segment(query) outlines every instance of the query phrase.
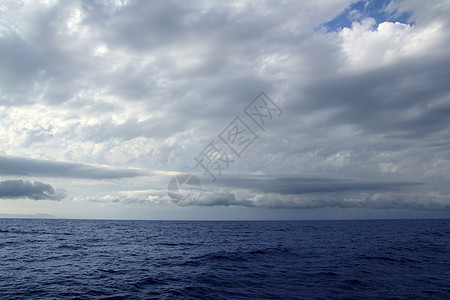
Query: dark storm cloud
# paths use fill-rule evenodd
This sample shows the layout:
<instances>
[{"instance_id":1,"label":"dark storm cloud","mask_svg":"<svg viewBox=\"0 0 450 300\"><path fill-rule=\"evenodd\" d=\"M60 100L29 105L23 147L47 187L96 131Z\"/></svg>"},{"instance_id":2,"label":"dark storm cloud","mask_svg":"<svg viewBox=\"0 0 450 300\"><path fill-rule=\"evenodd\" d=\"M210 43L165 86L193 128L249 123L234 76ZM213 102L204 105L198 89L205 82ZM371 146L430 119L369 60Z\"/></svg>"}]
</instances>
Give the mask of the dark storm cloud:
<instances>
[{"instance_id":1,"label":"dark storm cloud","mask_svg":"<svg viewBox=\"0 0 450 300\"><path fill-rule=\"evenodd\" d=\"M0 181L0 198L7 199L27 198L35 200L61 200L65 198L65 192L62 190L55 190L50 184L46 184L38 181L33 182L21 180L7 180L3 181Z\"/></svg>"},{"instance_id":2,"label":"dark storm cloud","mask_svg":"<svg viewBox=\"0 0 450 300\"><path fill-rule=\"evenodd\" d=\"M127 169L113 168L101 166L96 166L84 164L63 162L14 157L5 157L0 156L0 175L12 176L10 175L29 176L58 177L80 178L91 179L105 179L126 178L140 176L145 174L139 170Z\"/></svg>"}]
</instances>

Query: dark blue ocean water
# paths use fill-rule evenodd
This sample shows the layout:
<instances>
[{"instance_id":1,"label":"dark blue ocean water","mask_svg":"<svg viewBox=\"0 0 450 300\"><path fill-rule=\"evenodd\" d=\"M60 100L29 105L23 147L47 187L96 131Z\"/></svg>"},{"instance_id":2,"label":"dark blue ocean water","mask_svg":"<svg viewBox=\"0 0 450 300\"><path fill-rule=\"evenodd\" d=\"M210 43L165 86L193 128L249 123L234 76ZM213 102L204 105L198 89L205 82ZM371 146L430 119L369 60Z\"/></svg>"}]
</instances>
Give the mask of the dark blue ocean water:
<instances>
[{"instance_id":1,"label":"dark blue ocean water","mask_svg":"<svg viewBox=\"0 0 450 300\"><path fill-rule=\"evenodd\" d=\"M138 221L0 219L0 298L28 299L32 298L131 299L183 299L187 298L218 299L288 299L379 298L398 299L421 298L450 299L450 220L385 220L363 221Z\"/></svg>"}]
</instances>

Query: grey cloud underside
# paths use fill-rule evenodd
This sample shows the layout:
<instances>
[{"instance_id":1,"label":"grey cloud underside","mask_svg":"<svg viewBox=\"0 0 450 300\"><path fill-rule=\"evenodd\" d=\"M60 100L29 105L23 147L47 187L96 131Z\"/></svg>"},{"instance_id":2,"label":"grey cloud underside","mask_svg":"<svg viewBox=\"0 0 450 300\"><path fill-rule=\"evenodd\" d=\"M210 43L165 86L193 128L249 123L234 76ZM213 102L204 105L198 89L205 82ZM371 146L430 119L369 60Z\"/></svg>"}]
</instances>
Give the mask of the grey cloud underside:
<instances>
[{"instance_id":1,"label":"grey cloud underside","mask_svg":"<svg viewBox=\"0 0 450 300\"><path fill-rule=\"evenodd\" d=\"M398 190L404 187L421 185L421 182L397 181L388 181L367 179L343 178L320 176L257 176L241 177L237 176L235 177L221 177L220 182L216 182L218 186L225 186L234 189L248 189L256 192L284 194L289 195L297 194L320 193L344 192L359 191L385 191Z\"/></svg>"},{"instance_id":2,"label":"grey cloud underside","mask_svg":"<svg viewBox=\"0 0 450 300\"><path fill-rule=\"evenodd\" d=\"M282 209L350 208L379 209L400 209L434 211L438 210L450 211L449 197L444 195L427 193L420 189L428 183L411 181L380 180L319 176L253 176L223 177L214 184L222 189L211 191L208 184L196 205L203 206L224 206L252 207Z\"/></svg>"},{"instance_id":3,"label":"grey cloud underside","mask_svg":"<svg viewBox=\"0 0 450 300\"><path fill-rule=\"evenodd\" d=\"M65 199L66 195L64 190L55 190L50 184L46 184L38 181L33 182L21 180L6 180L0 182L0 198L4 199L8 199L27 198L35 200L60 200Z\"/></svg>"},{"instance_id":4,"label":"grey cloud underside","mask_svg":"<svg viewBox=\"0 0 450 300\"><path fill-rule=\"evenodd\" d=\"M386 67L351 75L327 76L298 92L304 100L293 105L288 108L300 113L315 112L325 109L336 111L323 123L326 127L349 124L357 126L367 134L381 134L386 138L418 139L432 137L441 132L446 133L448 138L450 119L450 92L448 82L450 75L450 61L448 57L440 57L432 59L428 58L422 60L408 59L394 63Z\"/></svg>"},{"instance_id":5,"label":"grey cloud underside","mask_svg":"<svg viewBox=\"0 0 450 300\"><path fill-rule=\"evenodd\" d=\"M444 199L423 194L411 193L370 193L366 192L328 193L309 194L291 196L276 194L258 194L251 196L247 195L243 197L237 192L231 192L229 193L205 193L196 204L200 206L217 206L230 207L228 206L279 209L307 209L330 208L336 208L345 209L349 208L372 209L390 209L436 211L450 211L449 197Z\"/></svg>"},{"instance_id":6,"label":"grey cloud underside","mask_svg":"<svg viewBox=\"0 0 450 300\"><path fill-rule=\"evenodd\" d=\"M142 171L138 170L118 168L114 168L75 163L53 161L16 157L0 157L0 175L11 176L15 175L22 176L58 177L60 177L94 179L105 179L128 178L146 175Z\"/></svg>"}]
</instances>

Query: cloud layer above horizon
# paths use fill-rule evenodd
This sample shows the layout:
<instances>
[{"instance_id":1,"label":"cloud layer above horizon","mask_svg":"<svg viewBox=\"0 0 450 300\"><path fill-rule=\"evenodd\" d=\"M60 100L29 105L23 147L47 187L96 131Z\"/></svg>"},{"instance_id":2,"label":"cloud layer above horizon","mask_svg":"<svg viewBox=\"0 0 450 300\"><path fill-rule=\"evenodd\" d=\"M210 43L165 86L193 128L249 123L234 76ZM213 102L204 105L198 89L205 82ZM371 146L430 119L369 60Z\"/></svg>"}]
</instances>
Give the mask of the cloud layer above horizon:
<instances>
[{"instance_id":1,"label":"cloud layer above horizon","mask_svg":"<svg viewBox=\"0 0 450 300\"><path fill-rule=\"evenodd\" d=\"M166 190L169 179L177 172L196 173L205 189L198 206L265 208L352 208L450 211L450 31L450 4L446 1L283 1L231 1L222 3L210 1L81 1L3 1L0 5L0 179L24 190L25 198L35 199L27 191L44 178L47 185L67 189L67 197L59 203L94 203L100 205L143 205L149 209L170 202ZM227 147L218 136L237 115L251 127L257 138L213 183L193 159L214 139L222 150ZM265 131L252 125L243 110L263 90L284 112L279 118L274 118Z\"/></svg>"},{"instance_id":2,"label":"cloud layer above horizon","mask_svg":"<svg viewBox=\"0 0 450 300\"><path fill-rule=\"evenodd\" d=\"M34 182L19 180L7 180L3 181L0 181L0 198L12 199L23 198L28 198L34 200L61 200L65 198L65 191L61 190L55 191L51 185L40 182Z\"/></svg>"}]
</instances>

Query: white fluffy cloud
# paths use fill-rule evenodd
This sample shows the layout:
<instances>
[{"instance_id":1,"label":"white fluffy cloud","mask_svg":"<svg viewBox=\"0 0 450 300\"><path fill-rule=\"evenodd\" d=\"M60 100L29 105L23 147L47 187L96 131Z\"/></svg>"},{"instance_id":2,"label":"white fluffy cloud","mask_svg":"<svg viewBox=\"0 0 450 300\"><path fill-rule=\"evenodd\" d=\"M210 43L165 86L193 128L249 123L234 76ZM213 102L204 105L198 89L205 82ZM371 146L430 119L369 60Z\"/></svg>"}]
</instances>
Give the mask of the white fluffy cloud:
<instances>
[{"instance_id":1,"label":"white fluffy cloud","mask_svg":"<svg viewBox=\"0 0 450 300\"><path fill-rule=\"evenodd\" d=\"M348 59L351 66L359 71L368 68L377 68L392 64L402 59L423 58L438 54L442 54L442 41L446 39L447 34L444 33L445 23L436 21L424 26L405 24L398 22L385 22L378 24L371 17L358 22L354 22L351 28L344 28L340 33L342 40L342 48Z\"/></svg>"}]
</instances>

